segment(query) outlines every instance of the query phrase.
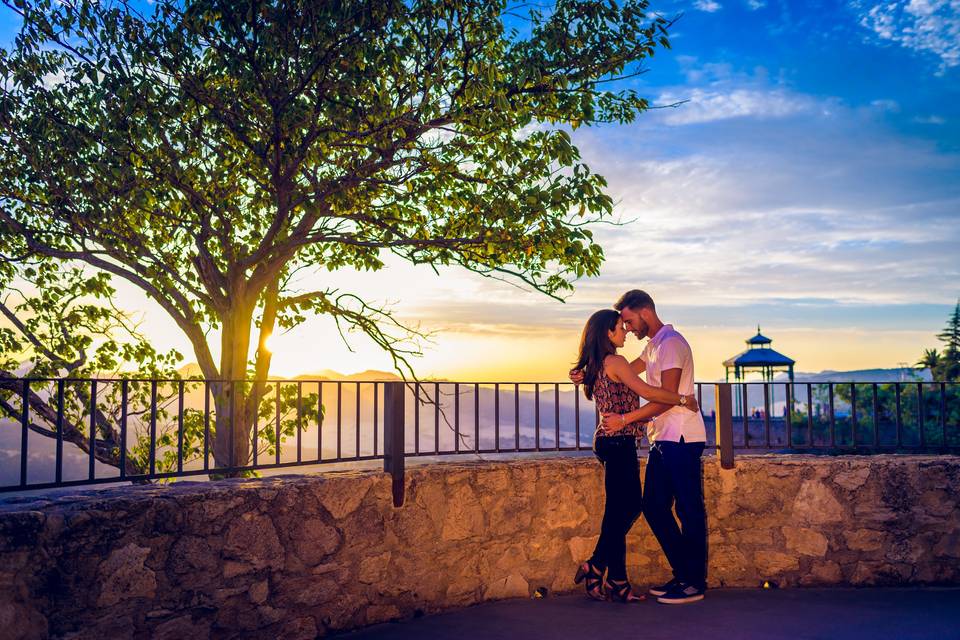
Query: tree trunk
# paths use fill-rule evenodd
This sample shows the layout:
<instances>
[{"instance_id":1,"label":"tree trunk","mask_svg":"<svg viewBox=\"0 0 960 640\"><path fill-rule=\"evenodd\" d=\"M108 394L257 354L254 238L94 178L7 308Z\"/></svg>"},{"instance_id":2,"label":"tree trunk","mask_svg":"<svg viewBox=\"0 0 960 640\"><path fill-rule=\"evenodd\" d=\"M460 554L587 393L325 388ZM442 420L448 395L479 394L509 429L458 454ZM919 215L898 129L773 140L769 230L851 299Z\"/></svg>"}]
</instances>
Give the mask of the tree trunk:
<instances>
[{"instance_id":1,"label":"tree trunk","mask_svg":"<svg viewBox=\"0 0 960 640\"><path fill-rule=\"evenodd\" d=\"M245 408L252 386L247 379L247 357L249 352L253 304L239 303L223 320L221 350L221 380L212 385L216 414L216 428L213 445L216 467L238 467L248 465L251 461L251 437L252 422Z\"/></svg>"}]
</instances>

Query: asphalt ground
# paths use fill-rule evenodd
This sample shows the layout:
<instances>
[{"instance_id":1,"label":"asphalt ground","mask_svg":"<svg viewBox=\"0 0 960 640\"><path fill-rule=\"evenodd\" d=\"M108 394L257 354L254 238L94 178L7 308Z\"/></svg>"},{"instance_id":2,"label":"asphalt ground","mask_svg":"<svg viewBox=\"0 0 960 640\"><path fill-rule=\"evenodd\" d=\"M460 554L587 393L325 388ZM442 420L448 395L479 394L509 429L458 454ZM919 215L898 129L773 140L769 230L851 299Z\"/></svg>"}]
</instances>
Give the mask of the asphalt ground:
<instances>
[{"instance_id":1,"label":"asphalt ground","mask_svg":"<svg viewBox=\"0 0 960 640\"><path fill-rule=\"evenodd\" d=\"M344 636L352 638L375 639L443 639L458 640L513 638L526 640L605 639L651 640L739 639L960 639L960 588L905 588L805 589L712 589L703 601L684 605L662 605L652 599L632 605L592 601L581 595L565 595L540 599L499 601L404 621L377 625Z\"/></svg>"}]
</instances>

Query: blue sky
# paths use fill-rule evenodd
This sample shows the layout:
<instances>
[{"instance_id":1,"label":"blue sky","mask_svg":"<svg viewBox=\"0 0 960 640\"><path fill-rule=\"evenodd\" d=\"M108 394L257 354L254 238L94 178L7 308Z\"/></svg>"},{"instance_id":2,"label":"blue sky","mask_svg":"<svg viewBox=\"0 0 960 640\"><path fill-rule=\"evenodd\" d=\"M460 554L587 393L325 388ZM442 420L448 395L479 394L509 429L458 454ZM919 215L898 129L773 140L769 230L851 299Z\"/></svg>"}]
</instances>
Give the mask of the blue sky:
<instances>
[{"instance_id":1,"label":"blue sky","mask_svg":"<svg viewBox=\"0 0 960 640\"><path fill-rule=\"evenodd\" d=\"M672 30L672 51L658 51L646 74L630 82L657 106L687 100L681 107L650 110L630 125L580 128L573 137L591 168L607 177L623 226L597 230L608 257L600 277L582 282L565 305L496 282L445 270L442 278L395 263L383 273L325 276L321 286L340 285L378 302L393 302L398 313L437 334L418 368L420 374L472 379L556 379L573 358L580 327L593 310L611 304L625 288L641 287L652 292L665 319L681 327L695 348L699 379L722 377L721 361L738 351L758 324L805 371L890 367L917 360L923 348L939 346L935 339L960 293L960 0L896 2L789 2L773 0L700 0L650 4L665 16L683 14ZM387 360L358 337L353 354L338 345L334 328L322 320L314 320L276 340L275 372L290 374L329 368L345 371L389 367ZM190 349L152 304L122 287L130 308L146 311L145 327L161 344ZM12 38L11 14L0 10L0 42ZM305 340L323 343L323 357L301 348Z\"/></svg>"}]
</instances>

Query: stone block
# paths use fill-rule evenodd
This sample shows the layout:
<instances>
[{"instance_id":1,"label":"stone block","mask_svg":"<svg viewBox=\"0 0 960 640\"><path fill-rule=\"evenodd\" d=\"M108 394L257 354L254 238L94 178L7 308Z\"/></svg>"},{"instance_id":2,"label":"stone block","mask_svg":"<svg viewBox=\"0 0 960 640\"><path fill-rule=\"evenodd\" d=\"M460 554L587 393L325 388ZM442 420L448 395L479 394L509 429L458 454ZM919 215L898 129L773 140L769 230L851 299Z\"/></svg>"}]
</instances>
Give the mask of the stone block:
<instances>
[{"instance_id":1,"label":"stone block","mask_svg":"<svg viewBox=\"0 0 960 640\"><path fill-rule=\"evenodd\" d=\"M816 561L812 563L809 573L801 576L799 581L803 585L836 585L842 582L843 576L841 568L838 563L828 560Z\"/></svg>"},{"instance_id":2,"label":"stone block","mask_svg":"<svg viewBox=\"0 0 960 640\"><path fill-rule=\"evenodd\" d=\"M839 472L833 476L833 482L843 488L849 491L855 491L864 485L870 476L870 469L868 463L862 466Z\"/></svg>"},{"instance_id":3,"label":"stone block","mask_svg":"<svg viewBox=\"0 0 960 640\"><path fill-rule=\"evenodd\" d=\"M230 523L225 537L224 550L224 557L251 565L254 569L275 568L282 568L284 559L284 553L272 521L268 516L248 511L233 519Z\"/></svg>"},{"instance_id":4,"label":"stone block","mask_svg":"<svg viewBox=\"0 0 960 640\"><path fill-rule=\"evenodd\" d=\"M844 512L842 506L828 486L823 482L816 480L807 480L802 485L793 503L793 516L800 522L812 524L826 524L839 522L843 520Z\"/></svg>"},{"instance_id":5,"label":"stone block","mask_svg":"<svg viewBox=\"0 0 960 640\"><path fill-rule=\"evenodd\" d=\"M798 554L819 557L824 557L828 549L828 542L826 537L815 529L807 528L784 527L782 530L785 540L787 550Z\"/></svg>"},{"instance_id":6,"label":"stone block","mask_svg":"<svg viewBox=\"0 0 960 640\"><path fill-rule=\"evenodd\" d=\"M314 566L320 563L337 549L341 543L341 535L337 529L318 518L310 518L303 521L296 527L291 535L291 541L295 549L298 558L308 566Z\"/></svg>"},{"instance_id":7,"label":"stone block","mask_svg":"<svg viewBox=\"0 0 960 640\"><path fill-rule=\"evenodd\" d=\"M3 631L3 638L10 640L45 640L49 634L49 630L47 620L40 612L35 609L16 602L8 601L4 598L0 603L0 627Z\"/></svg>"},{"instance_id":8,"label":"stone block","mask_svg":"<svg viewBox=\"0 0 960 640\"><path fill-rule=\"evenodd\" d=\"M152 640L183 640L188 638L191 640L203 640L210 637L210 620L204 620L194 621L190 615L184 615L166 621L156 626L152 631L151 636Z\"/></svg>"},{"instance_id":9,"label":"stone block","mask_svg":"<svg viewBox=\"0 0 960 640\"><path fill-rule=\"evenodd\" d=\"M787 572L795 571L799 570L799 560L796 555L788 554L776 551L759 551L754 554L753 558L758 572L764 578L779 576Z\"/></svg>"},{"instance_id":10,"label":"stone block","mask_svg":"<svg viewBox=\"0 0 960 640\"><path fill-rule=\"evenodd\" d=\"M144 565L151 550L131 542L122 548L114 550L99 566L99 572L101 588L97 602L98 606L105 607L135 598L153 598L156 592L157 582L155 572Z\"/></svg>"},{"instance_id":11,"label":"stone block","mask_svg":"<svg viewBox=\"0 0 960 640\"><path fill-rule=\"evenodd\" d=\"M512 598L529 597L529 584L520 574L514 573L508 576L493 581L484 588L484 598L490 600Z\"/></svg>"},{"instance_id":12,"label":"stone block","mask_svg":"<svg viewBox=\"0 0 960 640\"><path fill-rule=\"evenodd\" d=\"M262 580L254 583L248 588L248 596L251 602L258 605L263 604L267 599L269 595L269 580Z\"/></svg>"},{"instance_id":13,"label":"stone block","mask_svg":"<svg viewBox=\"0 0 960 640\"><path fill-rule=\"evenodd\" d=\"M857 551L872 551L879 550L884 545L885 534L880 531L865 529L857 529L850 531L846 531L842 534L848 548Z\"/></svg>"}]
</instances>

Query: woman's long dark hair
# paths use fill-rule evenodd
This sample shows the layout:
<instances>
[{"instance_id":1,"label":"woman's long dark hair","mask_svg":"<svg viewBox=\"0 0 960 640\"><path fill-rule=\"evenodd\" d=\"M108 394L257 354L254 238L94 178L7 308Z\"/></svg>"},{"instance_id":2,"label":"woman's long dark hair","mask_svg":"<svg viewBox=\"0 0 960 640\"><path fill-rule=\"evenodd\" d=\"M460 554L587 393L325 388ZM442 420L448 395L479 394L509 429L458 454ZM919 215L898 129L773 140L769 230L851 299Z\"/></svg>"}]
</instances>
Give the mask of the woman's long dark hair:
<instances>
[{"instance_id":1,"label":"woman's long dark hair","mask_svg":"<svg viewBox=\"0 0 960 640\"><path fill-rule=\"evenodd\" d=\"M605 309L596 312L589 318L583 330L580 343L578 360L574 368L582 371L584 376L582 384L586 398L592 401L594 386L601 370L606 356L615 353L616 349L610 340L608 332L613 331L620 320L619 312L609 309Z\"/></svg>"}]
</instances>

